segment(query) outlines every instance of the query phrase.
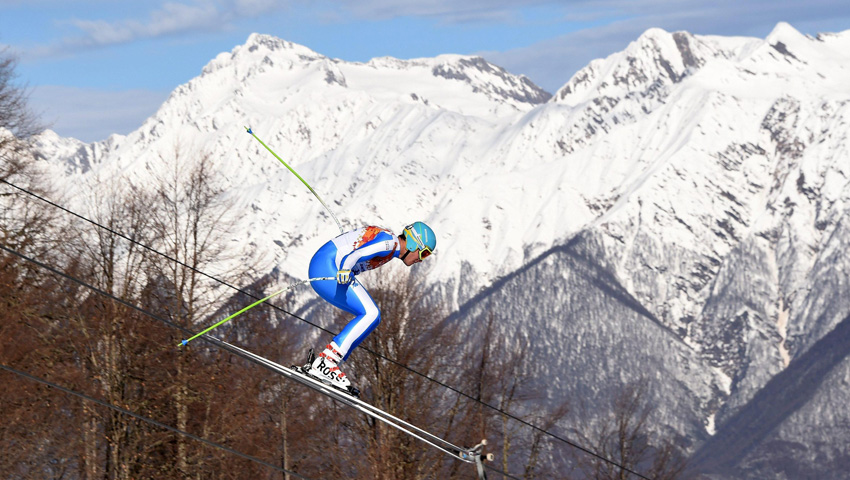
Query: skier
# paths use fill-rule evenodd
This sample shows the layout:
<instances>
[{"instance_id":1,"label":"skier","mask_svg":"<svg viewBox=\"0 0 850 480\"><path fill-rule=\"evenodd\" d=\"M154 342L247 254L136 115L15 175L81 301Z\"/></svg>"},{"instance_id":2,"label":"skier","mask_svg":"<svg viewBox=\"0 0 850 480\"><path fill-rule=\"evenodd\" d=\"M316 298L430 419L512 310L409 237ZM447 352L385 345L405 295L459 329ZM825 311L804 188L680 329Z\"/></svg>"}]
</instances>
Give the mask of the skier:
<instances>
[{"instance_id":1,"label":"skier","mask_svg":"<svg viewBox=\"0 0 850 480\"><path fill-rule=\"evenodd\" d=\"M309 278L326 277L335 277L336 281L330 280L311 281L312 288L324 299L338 308L356 315L313 361L307 373L343 390L352 390L351 383L344 373L340 371L339 364L348 359L350 354L380 322L380 310L363 285L354 278L357 274L380 267L394 258L399 258L408 266L418 263L434 252L436 241L433 230L422 222L416 222L405 227L402 234L396 236L389 230L374 226L369 226L344 233L323 245L312 257L309 267Z\"/></svg>"}]
</instances>

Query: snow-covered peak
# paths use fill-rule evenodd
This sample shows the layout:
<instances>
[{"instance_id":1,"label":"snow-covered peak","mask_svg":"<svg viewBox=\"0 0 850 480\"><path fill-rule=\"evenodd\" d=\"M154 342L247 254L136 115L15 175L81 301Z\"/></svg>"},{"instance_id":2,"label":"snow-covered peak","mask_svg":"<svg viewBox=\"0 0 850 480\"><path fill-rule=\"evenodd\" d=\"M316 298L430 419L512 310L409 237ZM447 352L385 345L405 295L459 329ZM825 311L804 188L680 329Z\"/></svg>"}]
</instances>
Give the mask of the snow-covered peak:
<instances>
[{"instance_id":1,"label":"snow-covered peak","mask_svg":"<svg viewBox=\"0 0 850 480\"><path fill-rule=\"evenodd\" d=\"M270 35L253 33L248 38L245 44L236 46L231 52L223 52L206 65L202 71L202 75L208 75L220 69L225 69L239 66L244 67L236 70L244 71L254 65L263 65L286 64L293 68L297 65L304 67L315 62L330 61L327 57L316 52L305 46L284 40Z\"/></svg>"},{"instance_id":2,"label":"snow-covered peak","mask_svg":"<svg viewBox=\"0 0 850 480\"><path fill-rule=\"evenodd\" d=\"M445 54L432 58L422 58L403 60L391 57L381 57L370 60L366 65L377 70L390 70L416 72L421 75L430 75L449 84L462 84L464 88L478 94L484 94L494 101L502 103L536 105L546 102L551 96L523 75L514 75L500 67L492 64L481 57L452 54Z\"/></svg>"},{"instance_id":3,"label":"snow-covered peak","mask_svg":"<svg viewBox=\"0 0 850 480\"><path fill-rule=\"evenodd\" d=\"M453 55L443 55L436 58L431 70L433 75L451 80L459 81L467 83L476 91L483 91L494 98L534 105L546 102L552 96L535 85L526 76L518 76L511 74L502 68L491 64L481 57L468 57Z\"/></svg>"},{"instance_id":4,"label":"snow-covered peak","mask_svg":"<svg viewBox=\"0 0 850 480\"><path fill-rule=\"evenodd\" d=\"M815 38L802 34L785 22L778 24L766 38L703 36L680 32L669 33L657 28L649 29L625 49L604 59L595 60L575 74L549 101L575 107L602 102L609 103L615 99L629 96L641 99L642 107L651 112L664 102L673 85L690 81L698 83L701 88L708 87L734 95L759 94L751 91L753 80L766 81L767 90L763 92L766 96L774 96L778 90L798 88L805 90L826 87L843 92L842 84L848 77L842 66L850 59L850 33L822 34Z\"/></svg>"},{"instance_id":5,"label":"snow-covered peak","mask_svg":"<svg viewBox=\"0 0 850 480\"><path fill-rule=\"evenodd\" d=\"M791 64L795 63L799 66L806 64L812 59L807 57L822 57L822 47L816 39L802 34L790 25L784 22L780 22L765 39L764 43L764 47L775 59L780 60L784 63Z\"/></svg>"},{"instance_id":6,"label":"snow-covered peak","mask_svg":"<svg viewBox=\"0 0 850 480\"><path fill-rule=\"evenodd\" d=\"M262 245L268 244L286 272L303 263L309 251L293 247L278 251L277 245L289 245L297 238L329 235L317 202L307 200L304 210L274 210L287 196L307 193L244 131L243 126L249 126L315 185L347 226L367 221L394 228L416 219L444 223L432 209L443 200L434 197L436 190L457 188L478 176L488 156L458 148L481 131L487 137L504 122L510 123L548 98L547 94L524 76L514 75L476 56L452 55L406 60L382 58L365 63L335 60L296 44L267 35L253 34L247 42L215 57L199 76L176 88L166 102L141 127L120 141L95 143L75 153L68 148L49 150L51 156L84 166L68 173L85 174L92 167L103 178L118 174L132 182L148 183L150 174L164 168L163 162L179 151L184 155L209 154L219 163L236 192L240 185L266 185L239 193L240 204L272 209L265 219L256 218L249 229ZM507 244L499 248L502 255L512 257L503 270L520 265L523 250ZM443 224L441 246L448 246L461 234L456 229ZM443 275L451 275L453 261L463 258L458 248L455 260L447 254ZM486 253L479 260L478 270L486 270ZM284 231L270 225L289 225ZM491 202L481 213L494 208Z\"/></svg>"},{"instance_id":7,"label":"snow-covered peak","mask_svg":"<svg viewBox=\"0 0 850 480\"><path fill-rule=\"evenodd\" d=\"M659 28L651 28L634 41L629 44L626 49L601 60L595 60L575 74L555 95L551 101L572 106L576 106L597 97L618 97L630 94L648 95L666 85L678 83L699 69L713 57L727 55L719 45L708 42L703 38L686 32L669 33Z\"/></svg>"},{"instance_id":8,"label":"snow-covered peak","mask_svg":"<svg viewBox=\"0 0 850 480\"><path fill-rule=\"evenodd\" d=\"M199 83L215 84L221 89L242 90L266 88L272 96L284 90L295 91L308 91L316 95L328 88L348 88L352 97L365 94L381 101L411 100L465 114L478 114L483 106L485 112L499 116L526 110L549 99L550 95L524 76L512 74L480 57L448 54L436 57L405 60L387 57L373 59L366 63L352 62L329 58L303 46L268 35L252 34L244 45L239 45L230 52L220 54L203 69L202 75L176 90L179 95L198 87ZM470 103L469 98L474 98L475 107Z\"/></svg>"},{"instance_id":9,"label":"snow-covered peak","mask_svg":"<svg viewBox=\"0 0 850 480\"><path fill-rule=\"evenodd\" d=\"M71 137L61 137L52 130L47 129L32 139L37 152L37 158L44 160L62 159L63 162L48 161L49 168L58 169L66 174L86 173L90 170L95 159L96 153L121 140L124 136L113 134L106 141L88 144Z\"/></svg>"},{"instance_id":10,"label":"snow-covered peak","mask_svg":"<svg viewBox=\"0 0 850 480\"><path fill-rule=\"evenodd\" d=\"M698 112L727 100L710 100L718 94L736 98L764 98L765 106L753 114L764 116L775 100L807 83L794 83L796 76L766 75L783 67L807 82L818 81L820 69L840 87L842 79L838 48L847 37L840 34L821 41L798 36L793 29L778 26L774 35L802 53L799 42L813 49L807 69L798 69L764 39L713 37L651 28L622 51L591 63L574 77L545 108L535 108L544 92L527 80L475 56L452 55L406 60L384 57L363 63L334 60L297 44L266 35L252 34L246 43L216 57L198 77L177 88L160 110L127 138L90 149L89 159L110 158L107 167L117 172L146 174L136 168L174 151L175 144L188 151L205 151L243 167L228 174L234 185L260 182L268 159L241 130L247 124L295 164L305 176L316 180L332 202L346 207L339 215L351 219L376 216L392 225L404 224L408 212L440 206L430 217L446 223L446 238L459 238L462 231L472 231L473 237L498 239L474 261L481 272L490 269L487 258L493 254L506 258L503 269L515 268L541 245L526 249L540 231L550 238L561 238L603 212L613 213L644 186L653 186L650 166L663 156L646 152L680 148L678 143L650 148L637 141L650 133L625 126L643 124L652 112L666 112L671 118L654 118L653 124L673 125L695 116L664 108L670 101ZM512 200L523 206L523 182L539 184L542 178L549 189L563 193L551 201L514 211ZM388 212L381 206L383 194L404 200L397 212ZM626 156L607 139L616 137L620 143L638 142ZM455 225L452 215L467 216L474 210L475 225ZM570 207L569 221L551 222L538 220L559 217L562 204ZM305 222L299 215L274 220L289 225ZM51 154L66 159L75 155L65 146ZM272 204L280 200L252 192L256 201ZM513 226L506 231L492 230L495 223ZM455 268L445 266L442 273L449 278ZM436 197L436 191L459 189ZM492 184L506 185L496 191Z\"/></svg>"},{"instance_id":11,"label":"snow-covered peak","mask_svg":"<svg viewBox=\"0 0 850 480\"><path fill-rule=\"evenodd\" d=\"M236 48L235 50L246 50L253 53L263 49L270 51L288 51L306 57L320 57L324 58L324 56L303 45L298 44L267 34L251 33L245 44Z\"/></svg>"},{"instance_id":12,"label":"snow-covered peak","mask_svg":"<svg viewBox=\"0 0 850 480\"><path fill-rule=\"evenodd\" d=\"M786 22L779 22L765 39L767 43L772 45L781 42L787 45L796 43L802 41L807 41L808 38Z\"/></svg>"}]
</instances>

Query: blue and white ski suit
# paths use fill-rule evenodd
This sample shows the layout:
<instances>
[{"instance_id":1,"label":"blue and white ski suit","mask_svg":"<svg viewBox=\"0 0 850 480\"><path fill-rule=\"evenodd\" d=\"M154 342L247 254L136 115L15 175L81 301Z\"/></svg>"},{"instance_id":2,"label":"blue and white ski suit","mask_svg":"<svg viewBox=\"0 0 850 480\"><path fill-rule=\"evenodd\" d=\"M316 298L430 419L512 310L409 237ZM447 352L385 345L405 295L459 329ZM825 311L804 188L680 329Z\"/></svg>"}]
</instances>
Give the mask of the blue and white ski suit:
<instances>
[{"instance_id":1,"label":"blue and white ski suit","mask_svg":"<svg viewBox=\"0 0 850 480\"><path fill-rule=\"evenodd\" d=\"M397 237L389 230L374 226L368 226L342 234L323 245L312 257L309 267L309 278L334 277L339 270L351 270L352 276L378 267L399 256L400 246ZM356 315L333 340L339 348L344 360L348 358L352 350L363 341L380 322L380 311L372 298L362 284L355 280L345 286L334 280L311 281L312 288L324 299L341 309Z\"/></svg>"}]
</instances>

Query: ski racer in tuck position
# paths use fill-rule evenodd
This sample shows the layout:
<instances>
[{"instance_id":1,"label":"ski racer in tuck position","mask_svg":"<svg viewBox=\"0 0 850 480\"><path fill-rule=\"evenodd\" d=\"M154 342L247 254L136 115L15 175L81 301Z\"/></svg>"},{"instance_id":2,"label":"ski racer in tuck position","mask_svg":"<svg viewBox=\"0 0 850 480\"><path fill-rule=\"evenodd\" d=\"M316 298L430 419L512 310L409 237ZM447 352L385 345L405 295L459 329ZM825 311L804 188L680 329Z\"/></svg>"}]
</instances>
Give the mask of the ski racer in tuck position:
<instances>
[{"instance_id":1,"label":"ski racer in tuck position","mask_svg":"<svg viewBox=\"0 0 850 480\"><path fill-rule=\"evenodd\" d=\"M402 234L396 236L389 230L374 226L369 226L344 233L324 244L312 257L309 267L309 278L326 277L335 277L336 280L319 280L310 282L313 289L324 299L333 305L355 316L309 365L304 367L306 373L343 391L355 391L346 375L340 370L339 365L348 358L351 353L374 329L380 322L380 310L363 285L354 278L357 274L380 267L394 258L399 258L407 267L419 263L434 252L436 241L433 230L422 222L416 222L404 228Z\"/></svg>"}]
</instances>

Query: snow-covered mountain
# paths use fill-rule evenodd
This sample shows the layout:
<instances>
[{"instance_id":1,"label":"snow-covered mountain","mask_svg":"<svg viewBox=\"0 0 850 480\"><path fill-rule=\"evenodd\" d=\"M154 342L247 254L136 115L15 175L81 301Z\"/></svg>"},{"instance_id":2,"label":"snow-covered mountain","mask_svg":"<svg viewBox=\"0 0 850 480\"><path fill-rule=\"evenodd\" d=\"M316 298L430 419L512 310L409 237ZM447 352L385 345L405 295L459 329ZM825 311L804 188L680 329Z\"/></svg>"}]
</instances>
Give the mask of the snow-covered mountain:
<instances>
[{"instance_id":1,"label":"snow-covered mountain","mask_svg":"<svg viewBox=\"0 0 850 480\"><path fill-rule=\"evenodd\" d=\"M426 267L436 290L457 309L456 322L474 322L493 311L504 333L531 339L535 378L552 382L549 398L601 399L617 385L640 378L649 379L659 424L697 454L697 467L716 472L717 478L774 475L777 455L792 459L823 478L837 478L834 466L850 461L847 445L848 404L849 350L834 340L850 322L846 249L850 242L850 161L847 124L850 119L850 31L808 37L781 23L766 39L702 36L651 29L625 49L580 70L552 97L524 77L513 75L477 57L449 55L417 60L375 59L367 63L343 62L271 36L259 35L208 63L200 76L177 88L158 112L133 133L90 145L44 133L40 147L72 195L88 176L121 176L142 185L175 148L189 155L207 152L230 183L229 191L243 214L233 239L256 246L253 255L236 260L303 279L311 253L339 230L310 193L242 128L248 125L312 184L347 227L371 222L397 230L414 219L429 222L438 234L438 255ZM737 426L765 414L758 405L776 412L731 459L713 460ZM814 388L801 389L789 374L820 364Z\"/></svg>"}]
</instances>

